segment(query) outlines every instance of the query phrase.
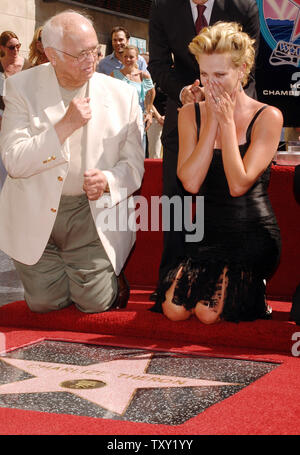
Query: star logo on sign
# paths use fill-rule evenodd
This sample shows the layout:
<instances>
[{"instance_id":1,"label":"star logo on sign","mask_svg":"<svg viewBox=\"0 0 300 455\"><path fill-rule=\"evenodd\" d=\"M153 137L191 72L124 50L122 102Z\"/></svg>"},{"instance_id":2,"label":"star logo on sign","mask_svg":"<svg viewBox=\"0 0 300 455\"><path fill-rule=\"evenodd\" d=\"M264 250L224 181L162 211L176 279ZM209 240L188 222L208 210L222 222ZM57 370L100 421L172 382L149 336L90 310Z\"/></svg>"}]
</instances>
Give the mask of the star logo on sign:
<instances>
[{"instance_id":1,"label":"star logo on sign","mask_svg":"<svg viewBox=\"0 0 300 455\"><path fill-rule=\"evenodd\" d=\"M114 360L85 366L16 359L5 357L0 357L0 361L22 370L35 377L18 381L0 386L0 395L51 392L69 392L122 416L130 404L137 389L144 388L167 388L221 386L232 385L232 383L172 376L145 373L153 355L152 353L146 353L124 360Z\"/></svg>"}]
</instances>

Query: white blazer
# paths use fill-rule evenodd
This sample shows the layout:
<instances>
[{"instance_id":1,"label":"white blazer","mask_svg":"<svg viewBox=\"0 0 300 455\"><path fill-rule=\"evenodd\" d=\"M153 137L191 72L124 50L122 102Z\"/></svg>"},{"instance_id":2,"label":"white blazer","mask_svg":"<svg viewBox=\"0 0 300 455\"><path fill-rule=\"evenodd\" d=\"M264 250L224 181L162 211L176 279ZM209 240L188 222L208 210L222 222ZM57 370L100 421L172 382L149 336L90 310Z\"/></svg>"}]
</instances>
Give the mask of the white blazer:
<instances>
[{"instance_id":1,"label":"white blazer","mask_svg":"<svg viewBox=\"0 0 300 455\"><path fill-rule=\"evenodd\" d=\"M54 126L66 113L55 72L51 64L47 63L14 75L6 80L5 95L5 109L0 136L1 155L8 174L0 195L0 249L17 261L30 265L35 264L40 258L46 246L54 224L61 196L63 184L69 168L70 152L68 139L62 146L59 141ZM92 115L87 127L86 169L97 168L105 172L110 188L110 196L105 195L97 201L89 201L92 214L100 238L117 275L119 274L135 241L135 229L102 229L100 221L104 211L116 210L123 224L134 210L132 201L126 197L131 195L140 187L144 171L144 154L142 143L140 111L136 90L123 82L96 72L89 81L88 93Z\"/></svg>"}]
</instances>

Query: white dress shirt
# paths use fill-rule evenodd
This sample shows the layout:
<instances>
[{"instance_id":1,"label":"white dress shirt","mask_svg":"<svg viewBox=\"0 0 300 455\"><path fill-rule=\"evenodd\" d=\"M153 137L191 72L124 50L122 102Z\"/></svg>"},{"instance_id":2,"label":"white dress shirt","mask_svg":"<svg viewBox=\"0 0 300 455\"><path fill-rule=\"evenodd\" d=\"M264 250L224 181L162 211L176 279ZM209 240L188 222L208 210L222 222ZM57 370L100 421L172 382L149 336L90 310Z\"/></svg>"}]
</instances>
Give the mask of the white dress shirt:
<instances>
[{"instance_id":1,"label":"white dress shirt","mask_svg":"<svg viewBox=\"0 0 300 455\"><path fill-rule=\"evenodd\" d=\"M206 8L204 12L204 15L206 19L208 24L210 20L213 6L214 2L214 0L207 0L205 4ZM197 3L196 5L193 1L194 0L190 0L191 9L193 17L194 23L195 23L198 17ZM179 95L180 102L181 100L182 93L185 87L184 86Z\"/></svg>"}]
</instances>

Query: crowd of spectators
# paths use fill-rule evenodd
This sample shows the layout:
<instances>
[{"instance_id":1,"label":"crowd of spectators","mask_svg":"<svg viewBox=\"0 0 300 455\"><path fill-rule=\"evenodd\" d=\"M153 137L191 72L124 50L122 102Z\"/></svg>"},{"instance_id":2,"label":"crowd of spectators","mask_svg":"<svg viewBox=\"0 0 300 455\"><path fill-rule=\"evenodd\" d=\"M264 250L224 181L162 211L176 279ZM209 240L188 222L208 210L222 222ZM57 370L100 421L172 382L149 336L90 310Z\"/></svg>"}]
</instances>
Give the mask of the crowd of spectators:
<instances>
[{"instance_id":1,"label":"crowd of spectators","mask_svg":"<svg viewBox=\"0 0 300 455\"><path fill-rule=\"evenodd\" d=\"M143 139L146 158L162 158L162 152L161 135L164 122L166 103L166 96L158 86L154 84L147 68L149 60L149 54L141 52L136 48L135 49L137 60L134 65L134 73L132 78L129 73L121 75L124 70L124 51L130 43L130 33L123 26L115 26L111 31L111 44L113 52L105 56L99 48L98 57L97 72L122 79L126 83L134 84L138 91L145 129ZM3 96L4 82L6 78L20 71L48 62L42 43L42 25L35 30L26 58L20 55L21 44L17 35L12 31L5 31L1 33L0 38L0 130L4 106ZM0 158L0 189L2 186L6 175L6 171ZM118 76L114 75L115 71Z\"/></svg>"}]
</instances>

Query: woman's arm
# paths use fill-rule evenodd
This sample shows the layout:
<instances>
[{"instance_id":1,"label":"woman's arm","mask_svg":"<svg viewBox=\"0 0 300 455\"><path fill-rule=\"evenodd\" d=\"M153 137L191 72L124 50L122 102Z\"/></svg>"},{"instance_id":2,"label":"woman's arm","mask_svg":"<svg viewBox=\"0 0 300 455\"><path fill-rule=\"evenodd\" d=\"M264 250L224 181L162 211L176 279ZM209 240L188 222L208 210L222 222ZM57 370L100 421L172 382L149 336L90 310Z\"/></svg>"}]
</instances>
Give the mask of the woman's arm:
<instances>
[{"instance_id":1,"label":"woman's arm","mask_svg":"<svg viewBox=\"0 0 300 455\"><path fill-rule=\"evenodd\" d=\"M151 89L147 91L144 102L145 110L145 114L146 114L150 113L153 108L153 104L155 97L155 90L156 89L152 88Z\"/></svg>"},{"instance_id":2,"label":"woman's arm","mask_svg":"<svg viewBox=\"0 0 300 455\"><path fill-rule=\"evenodd\" d=\"M145 127L145 131L147 131L150 127L152 123L153 115L152 116L153 103L155 96L155 89L153 88L149 90L148 90L146 94L144 104L145 108L144 117Z\"/></svg>"},{"instance_id":3,"label":"woman's arm","mask_svg":"<svg viewBox=\"0 0 300 455\"><path fill-rule=\"evenodd\" d=\"M144 80L146 80L146 84L144 84L144 89L145 87L146 93L144 103L144 114L145 130L147 131L151 125L152 123L152 117L153 104L155 97L156 92L155 91L152 80L149 74L144 72L142 74L142 84Z\"/></svg>"},{"instance_id":4,"label":"woman's arm","mask_svg":"<svg viewBox=\"0 0 300 455\"><path fill-rule=\"evenodd\" d=\"M232 125L227 128L224 124L220 127L221 131L222 150L223 164L231 196L237 197L246 193L269 165L277 150L280 138L283 121L281 112L276 108L270 106L262 112L254 123L250 145L243 159L239 153L235 129Z\"/></svg>"},{"instance_id":5,"label":"woman's arm","mask_svg":"<svg viewBox=\"0 0 300 455\"><path fill-rule=\"evenodd\" d=\"M197 141L197 127L195 119L195 108L194 103L185 105L179 112L178 124L179 138L179 150L177 170L177 174L183 185L186 190L191 193L197 194L205 178L211 163L217 130L218 124L211 114L207 101L201 104L201 126L199 141Z\"/></svg>"},{"instance_id":6,"label":"woman's arm","mask_svg":"<svg viewBox=\"0 0 300 455\"><path fill-rule=\"evenodd\" d=\"M153 116L157 121L160 125L163 125L164 124L165 116L162 116L158 111L154 105L152 107L152 112Z\"/></svg>"}]
</instances>

